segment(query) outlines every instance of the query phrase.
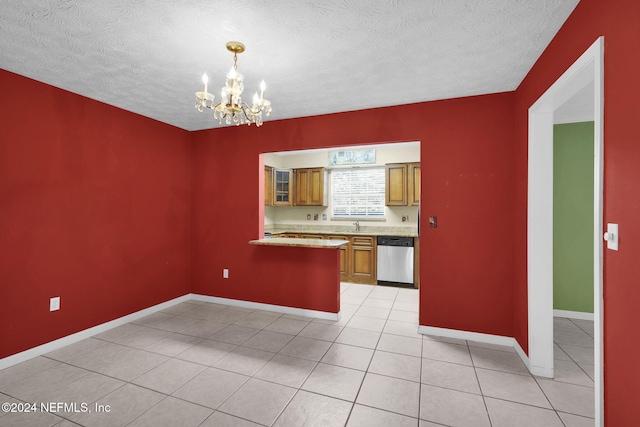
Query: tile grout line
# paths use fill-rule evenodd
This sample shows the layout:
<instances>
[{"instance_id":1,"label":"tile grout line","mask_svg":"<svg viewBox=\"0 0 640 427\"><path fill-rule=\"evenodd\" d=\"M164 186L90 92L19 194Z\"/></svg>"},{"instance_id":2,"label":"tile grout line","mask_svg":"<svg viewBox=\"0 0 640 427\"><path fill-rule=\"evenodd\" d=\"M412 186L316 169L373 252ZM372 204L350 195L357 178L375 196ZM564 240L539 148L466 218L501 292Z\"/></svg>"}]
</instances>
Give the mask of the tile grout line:
<instances>
[{"instance_id":1,"label":"tile grout line","mask_svg":"<svg viewBox=\"0 0 640 427\"><path fill-rule=\"evenodd\" d=\"M365 371L362 382L361 382L357 392L354 398L353 402L351 402L351 407L347 416L347 418L345 421L345 426L347 425L355 407L357 399L359 395L362 388L362 386L366 377L371 361L373 358L373 354L372 357ZM356 311L352 316L356 314L360 309L362 306L362 304L360 304L358 309ZM346 324L345 326L342 330L344 330L345 327L346 329ZM375 348L374 350L373 349L375 355ZM339 334L337 338L336 336L336 340L339 336ZM378 338L378 342L379 340L381 338ZM377 348L377 344L376 342L376 346ZM366 301L366 296L365 299ZM335 339L334 342L335 344Z\"/></svg>"},{"instance_id":2,"label":"tile grout line","mask_svg":"<svg viewBox=\"0 0 640 427\"><path fill-rule=\"evenodd\" d=\"M356 402L361 390L363 384L366 377L367 372L368 370L368 366L367 369L365 372L365 374L356 394L350 408L349 412L345 421L345 426L347 425L355 407ZM356 311L352 316L353 317L362 306L361 304L358 309ZM351 285L347 288L347 289L351 287ZM337 339L340 335L337 335L339 336L335 338ZM369 365L370 363L372 361L369 361ZM342 329L346 328L346 324L345 327ZM349 322L351 320L350 318ZM348 321L347 324L349 323ZM342 330L341 333L342 335Z\"/></svg>"},{"instance_id":3,"label":"tile grout line","mask_svg":"<svg viewBox=\"0 0 640 427\"><path fill-rule=\"evenodd\" d=\"M542 387L541 386L536 377L532 375L532 376L538 387L542 392L551 407L553 411L560 420L563 425L565 424L564 422L558 413L557 409L556 408L552 403Z\"/></svg>"},{"instance_id":4,"label":"tile grout line","mask_svg":"<svg viewBox=\"0 0 640 427\"><path fill-rule=\"evenodd\" d=\"M350 411L346 421L345 422L345 426L347 425L355 407L358 398L362 389L362 387L369 373L369 369L373 360L376 351L382 336L383 331L381 331L375 346L370 360L365 371L365 374L356 394ZM375 409L380 409L379 407ZM395 297L394 302L395 304ZM386 319L385 324L386 326ZM384 325L383 328L384 331ZM366 406L368 405L363 405Z\"/></svg>"},{"instance_id":5,"label":"tile grout line","mask_svg":"<svg viewBox=\"0 0 640 427\"><path fill-rule=\"evenodd\" d=\"M562 351L581 371L589 378L593 381L593 379L589 373L587 373L581 365L580 363L579 363L561 347L558 343L554 341L554 344L558 346ZM555 365L555 358L554 360L554 367ZM595 348L594 350L593 349L595 355ZM573 383L566 383L568 384L572 384ZM575 385L580 385L578 384L573 384ZM579 346L574 346L577 347L581 347ZM582 348L586 348L588 347L584 347Z\"/></svg>"},{"instance_id":6,"label":"tile grout line","mask_svg":"<svg viewBox=\"0 0 640 427\"><path fill-rule=\"evenodd\" d=\"M466 342L467 346L467 350L469 354L476 379L482 398L488 421L490 426L494 425L493 424L488 408L486 398L489 396L485 396L482 386L480 382L477 369L479 368L475 364L474 358L470 348L468 340Z\"/></svg>"}]
</instances>

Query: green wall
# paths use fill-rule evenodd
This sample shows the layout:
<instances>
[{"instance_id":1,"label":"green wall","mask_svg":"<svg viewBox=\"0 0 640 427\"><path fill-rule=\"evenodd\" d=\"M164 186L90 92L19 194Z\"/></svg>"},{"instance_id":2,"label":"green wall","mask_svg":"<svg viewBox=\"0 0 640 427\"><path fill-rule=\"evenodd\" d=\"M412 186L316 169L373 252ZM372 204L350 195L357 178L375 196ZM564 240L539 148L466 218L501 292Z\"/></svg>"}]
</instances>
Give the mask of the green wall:
<instances>
[{"instance_id":1,"label":"green wall","mask_svg":"<svg viewBox=\"0 0 640 427\"><path fill-rule=\"evenodd\" d=\"M593 313L593 215L594 149L593 144L594 126L593 122L584 122L558 125L554 125L554 198L553 241L554 309Z\"/></svg>"}]
</instances>

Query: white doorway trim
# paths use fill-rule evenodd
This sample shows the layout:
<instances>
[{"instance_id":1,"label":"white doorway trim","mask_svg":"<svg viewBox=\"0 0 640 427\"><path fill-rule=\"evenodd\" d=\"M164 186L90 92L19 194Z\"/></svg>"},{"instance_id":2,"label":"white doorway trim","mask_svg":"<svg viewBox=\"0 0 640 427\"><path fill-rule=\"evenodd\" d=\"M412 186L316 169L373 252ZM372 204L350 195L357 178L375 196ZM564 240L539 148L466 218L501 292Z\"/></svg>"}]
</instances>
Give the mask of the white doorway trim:
<instances>
[{"instance_id":1,"label":"white doorway trim","mask_svg":"<svg viewBox=\"0 0 640 427\"><path fill-rule=\"evenodd\" d=\"M603 224L603 143L604 37L600 37L579 58L529 109L528 146L528 197L527 220L527 272L528 294L528 340L530 370L533 375L553 378L553 174L553 119L555 110L589 84L593 84L594 92L594 278L595 417L597 426L603 426L603 405L604 401L603 382L603 309L602 274L603 252L602 236Z\"/></svg>"}]
</instances>

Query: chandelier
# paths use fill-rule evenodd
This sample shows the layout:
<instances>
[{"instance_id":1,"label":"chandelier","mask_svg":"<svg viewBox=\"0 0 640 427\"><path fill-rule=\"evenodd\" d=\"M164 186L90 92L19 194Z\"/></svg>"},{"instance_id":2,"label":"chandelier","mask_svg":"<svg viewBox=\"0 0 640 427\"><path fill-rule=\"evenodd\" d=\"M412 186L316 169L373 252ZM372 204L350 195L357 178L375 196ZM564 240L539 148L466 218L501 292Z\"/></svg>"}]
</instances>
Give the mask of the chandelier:
<instances>
[{"instance_id":1,"label":"chandelier","mask_svg":"<svg viewBox=\"0 0 640 427\"><path fill-rule=\"evenodd\" d=\"M244 76L237 72L237 55L245 51L245 47L241 42L231 41L226 44L226 48L234 54L234 63L226 77L226 81L225 85L221 90L221 99L219 103L214 104L214 95L207 92L208 74L203 74L202 80L204 84L204 90L195 94L196 98L195 107L198 111L202 112L205 108L213 111L214 118L219 120L220 125L224 120L227 125L233 123L236 125L255 123L257 127L261 126L263 122L263 111L265 116L269 116L272 110L270 102L264 98L265 83L263 79L260 85L260 95L256 92L253 97L251 106L241 100L241 95L244 89L243 80Z\"/></svg>"}]
</instances>

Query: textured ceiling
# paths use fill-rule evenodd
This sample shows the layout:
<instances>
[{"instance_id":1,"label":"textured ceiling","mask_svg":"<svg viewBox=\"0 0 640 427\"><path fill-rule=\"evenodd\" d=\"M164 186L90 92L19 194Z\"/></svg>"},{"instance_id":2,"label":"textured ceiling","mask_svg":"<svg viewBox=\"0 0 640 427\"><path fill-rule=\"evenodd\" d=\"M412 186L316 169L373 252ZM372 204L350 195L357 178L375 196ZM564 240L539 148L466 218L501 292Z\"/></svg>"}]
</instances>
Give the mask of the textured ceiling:
<instances>
[{"instance_id":1,"label":"textured ceiling","mask_svg":"<svg viewBox=\"0 0 640 427\"><path fill-rule=\"evenodd\" d=\"M248 49L238 58L238 70L245 75L245 100L249 102L262 77L267 83L266 97L274 104L271 120L514 90L521 81L577 4L578 0L251 0L222 1L202 0L1 0L0 5L0 67L7 70L189 130L205 129L219 126L210 113L198 113L194 108L194 92L201 89L201 73L208 72L210 91L218 96L233 57L224 47L228 40L241 40Z\"/></svg>"}]
</instances>

